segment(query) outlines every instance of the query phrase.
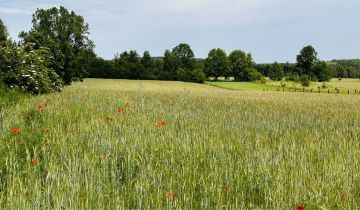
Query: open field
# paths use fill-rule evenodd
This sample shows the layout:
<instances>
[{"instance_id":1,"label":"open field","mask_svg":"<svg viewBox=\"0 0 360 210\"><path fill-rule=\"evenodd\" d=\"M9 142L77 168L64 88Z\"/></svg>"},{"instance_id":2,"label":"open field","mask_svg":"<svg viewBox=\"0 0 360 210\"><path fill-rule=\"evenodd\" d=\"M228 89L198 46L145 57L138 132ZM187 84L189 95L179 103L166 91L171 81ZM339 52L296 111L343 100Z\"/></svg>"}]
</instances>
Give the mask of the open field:
<instances>
[{"instance_id":1,"label":"open field","mask_svg":"<svg viewBox=\"0 0 360 210\"><path fill-rule=\"evenodd\" d=\"M62 93L31 97L21 103L0 111L0 180L0 209L136 209L201 209L294 209L302 203L306 209L360 209L360 109L360 96L327 94L260 92L245 92L222 89L207 85L175 82L87 79L84 83L78 83L65 89Z\"/></svg>"},{"instance_id":2,"label":"open field","mask_svg":"<svg viewBox=\"0 0 360 210\"><path fill-rule=\"evenodd\" d=\"M290 91L294 91L294 88L297 88L299 92L304 88L300 84L292 82L286 81L279 82L275 81L269 81L268 80L266 84L262 84L257 82L235 82L223 81L219 82L206 82L210 85L228 89L246 91L276 91L281 90ZM339 89L340 93L348 93L348 89L354 95L356 89L356 93L360 94L360 79L344 79L340 80L336 79L333 79L329 82L325 82L326 88L322 87L324 83L322 82L311 82L311 85L309 87L305 87L305 92L311 92L311 88L313 92L318 92L320 87L321 92L327 93L328 91L331 93L337 93L336 88Z\"/></svg>"}]
</instances>

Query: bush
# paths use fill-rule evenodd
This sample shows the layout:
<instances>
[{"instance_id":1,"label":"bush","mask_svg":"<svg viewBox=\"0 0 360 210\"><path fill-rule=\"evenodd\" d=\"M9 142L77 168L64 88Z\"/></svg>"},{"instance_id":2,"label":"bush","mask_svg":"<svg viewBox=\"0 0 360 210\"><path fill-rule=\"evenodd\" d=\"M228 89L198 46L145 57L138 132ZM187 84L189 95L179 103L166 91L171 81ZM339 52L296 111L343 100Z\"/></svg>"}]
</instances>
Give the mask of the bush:
<instances>
[{"instance_id":1,"label":"bush","mask_svg":"<svg viewBox=\"0 0 360 210\"><path fill-rule=\"evenodd\" d=\"M204 83L206 79L205 73L204 73L202 69L198 68L193 69L195 70L190 70L179 68L180 69L176 70L176 79L182 81L194 82L199 83Z\"/></svg>"},{"instance_id":2,"label":"bush","mask_svg":"<svg viewBox=\"0 0 360 210\"><path fill-rule=\"evenodd\" d=\"M322 88L324 89L328 88L327 84L324 82L323 81Z\"/></svg>"},{"instance_id":3,"label":"bush","mask_svg":"<svg viewBox=\"0 0 360 210\"><path fill-rule=\"evenodd\" d=\"M261 80L262 76L262 74L255 69L253 68L249 68L248 70L248 74L249 78L247 78L251 81L256 81Z\"/></svg>"},{"instance_id":4,"label":"bush","mask_svg":"<svg viewBox=\"0 0 360 210\"><path fill-rule=\"evenodd\" d=\"M300 82L302 86L306 87L310 86L310 81L307 77L307 75L306 77L305 75L301 77Z\"/></svg>"},{"instance_id":5,"label":"bush","mask_svg":"<svg viewBox=\"0 0 360 210\"><path fill-rule=\"evenodd\" d=\"M287 81L300 82L300 77L296 74L291 74L287 76L286 79Z\"/></svg>"},{"instance_id":6,"label":"bush","mask_svg":"<svg viewBox=\"0 0 360 210\"><path fill-rule=\"evenodd\" d=\"M2 60L0 67L2 69L3 79L4 84L8 87L15 88L25 92L28 92L36 94L44 93L48 93L56 91L60 91L62 89L63 83L60 77L56 73L53 69L49 68L51 55L49 50L46 48L41 48L37 50L33 49L31 45L27 44L21 47L18 47L13 44L9 43L4 47L0 48L0 60Z\"/></svg>"},{"instance_id":7,"label":"bush","mask_svg":"<svg viewBox=\"0 0 360 210\"><path fill-rule=\"evenodd\" d=\"M260 82L262 84L266 84L267 81L265 77L263 76L262 75Z\"/></svg>"}]
</instances>

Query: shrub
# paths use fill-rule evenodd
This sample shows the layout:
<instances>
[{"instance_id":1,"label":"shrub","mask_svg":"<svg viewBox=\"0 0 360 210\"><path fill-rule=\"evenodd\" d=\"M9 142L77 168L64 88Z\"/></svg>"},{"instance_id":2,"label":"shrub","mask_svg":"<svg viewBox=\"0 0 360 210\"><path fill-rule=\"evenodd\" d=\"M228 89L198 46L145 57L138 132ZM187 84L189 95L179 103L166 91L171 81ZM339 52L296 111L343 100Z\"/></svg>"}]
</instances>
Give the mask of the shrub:
<instances>
[{"instance_id":1,"label":"shrub","mask_svg":"<svg viewBox=\"0 0 360 210\"><path fill-rule=\"evenodd\" d=\"M307 75L306 77L305 75L301 77L300 82L302 86L306 87L310 86L310 81L307 77Z\"/></svg>"},{"instance_id":2,"label":"shrub","mask_svg":"<svg viewBox=\"0 0 360 210\"><path fill-rule=\"evenodd\" d=\"M323 81L322 88L324 89L328 88L327 84L324 82Z\"/></svg>"},{"instance_id":3,"label":"shrub","mask_svg":"<svg viewBox=\"0 0 360 210\"><path fill-rule=\"evenodd\" d=\"M2 60L1 66L3 77L4 84L9 87L15 88L23 91L37 94L58 91L62 90L63 83L60 77L56 73L53 69L49 68L50 62L49 60L51 57L50 51L46 48L41 48L37 50L33 49L31 45L29 44L19 47L13 44L9 43L4 47L0 48L0 60Z\"/></svg>"},{"instance_id":4,"label":"shrub","mask_svg":"<svg viewBox=\"0 0 360 210\"><path fill-rule=\"evenodd\" d=\"M266 84L267 81L265 77L263 76L262 75L260 82L262 84Z\"/></svg>"},{"instance_id":5,"label":"shrub","mask_svg":"<svg viewBox=\"0 0 360 210\"><path fill-rule=\"evenodd\" d=\"M255 69L253 68L249 68L248 71L248 77L249 81L256 81L261 80L262 74Z\"/></svg>"}]
</instances>

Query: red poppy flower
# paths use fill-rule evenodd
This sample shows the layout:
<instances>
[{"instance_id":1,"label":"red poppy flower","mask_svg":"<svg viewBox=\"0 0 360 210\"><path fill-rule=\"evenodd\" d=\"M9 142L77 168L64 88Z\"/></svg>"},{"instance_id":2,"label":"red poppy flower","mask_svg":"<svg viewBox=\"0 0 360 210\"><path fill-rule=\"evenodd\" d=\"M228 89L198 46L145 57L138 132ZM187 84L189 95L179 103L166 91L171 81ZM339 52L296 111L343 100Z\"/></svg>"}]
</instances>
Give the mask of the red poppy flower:
<instances>
[{"instance_id":1,"label":"red poppy flower","mask_svg":"<svg viewBox=\"0 0 360 210\"><path fill-rule=\"evenodd\" d=\"M23 142L18 142L18 145L25 145L27 143Z\"/></svg>"},{"instance_id":2,"label":"red poppy flower","mask_svg":"<svg viewBox=\"0 0 360 210\"><path fill-rule=\"evenodd\" d=\"M49 104L45 103L44 106L47 107L48 105Z\"/></svg>"},{"instance_id":3,"label":"red poppy flower","mask_svg":"<svg viewBox=\"0 0 360 210\"><path fill-rule=\"evenodd\" d=\"M49 128L45 128L44 131L46 133L47 133L51 130Z\"/></svg>"},{"instance_id":4,"label":"red poppy flower","mask_svg":"<svg viewBox=\"0 0 360 210\"><path fill-rule=\"evenodd\" d=\"M170 191L168 191L167 194L168 197L171 197L172 196L172 192Z\"/></svg>"},{"instance_id":5,"label":"red poppy flower","mask_svg":"<svg viewBox=\"0 0 360 210\"><path fill-rule=\"evenodd\" d=\"M44 112L44 106L39 106L38 109L39 112Z\"/></svg>"},{"instance_id":6,"label":"red poppy flower","mask_svg":"<svg viewBox=\"0 0 360 210\"><path fill-rule=\"evenodd\" d=\"M177 197L174 195L173 197L173 201L176 202Z\"/></svg>"},{"instance_id":7,"label":"red poppy flower","mask_svg":"<svg viewBox=\"0 0 360 210\"><path fill-rule=\"evenodd\" d=\"M302 204L300 205L295 209L298 210L305 210L304 205Z\"/></svg>"},{"instance_id":8,"label":"red poppy flower","mask_svg":"<svg viewBox=\"0 0 360 210\"><path fill-rule=\"evenodd\" d=\"M13 134L20 134L21 132L21 130L17 128L12 128L12 130L11 130Z\"/></svg>"},{"instance_id":9,"label":"red poppy flower","mask_svg":"<svg viewBox=\"0 0 360 210\"><path fill-rule=\"evenodd\" d=\"M38 163L38 159L34 157L31 159L32 166L33 165L39 164Z\"/></svg>"},{"instance_id":10,"label":"red poppy flower","mask_svg":"<svg viewBox=\"0 0 360 210\"><path fill-rule=\"evenodd\" d=\"M156 122L157 126L161 127L164 126L165 126L169 123L162 121L157 121L157 124Z\"/></svg>"},{"instance_id":11,"label":"red poppy flower","mask_svg":"<svg viewBox=\"0 0 360 210\"><path fill-rule=\"evenodd\" d=\"M126 111L123 109L118 109L117 108L116 113L121 114L126 114Z\"/></svg>"}]
</instances>

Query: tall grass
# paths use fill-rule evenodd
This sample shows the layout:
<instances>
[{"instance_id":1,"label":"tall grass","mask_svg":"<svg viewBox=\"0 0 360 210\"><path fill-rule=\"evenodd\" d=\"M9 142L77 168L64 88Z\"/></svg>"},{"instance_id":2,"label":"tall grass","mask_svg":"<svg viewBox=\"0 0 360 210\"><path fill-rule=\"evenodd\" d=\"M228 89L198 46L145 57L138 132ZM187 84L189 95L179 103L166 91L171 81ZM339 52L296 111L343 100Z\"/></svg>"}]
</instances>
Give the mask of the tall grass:
<instances>
[{"instance_id":1,"label":"tall grass","mask_svg":"<svg viewBox=\"0 0 360 210\"><path fill-rule=\"evenodd\" d=\"M150 208L163 209L175 208L184 209L292 209L303 203L306 209L357 209L360 205L360 190L359 97L342 95L324 95L285 93L247 93L227 91L215 92L213 87L202 86L203 90L189 88L185 91L186 84L173 82L168 87L180 86L177 90L167 91L148 90L146 85L131 90L107 89L86 87L87 83L68 88L63 93L34 97L2 111L3 123L0 128L1 175L0 200L1 208L24 209L62 209L146 209ZM11 128L20 128L21 134L12 134ZM165 126L159 126L158 121L167 122ZM33 157L39 162L32 164Z\"/></svg>"}]
</instances>

